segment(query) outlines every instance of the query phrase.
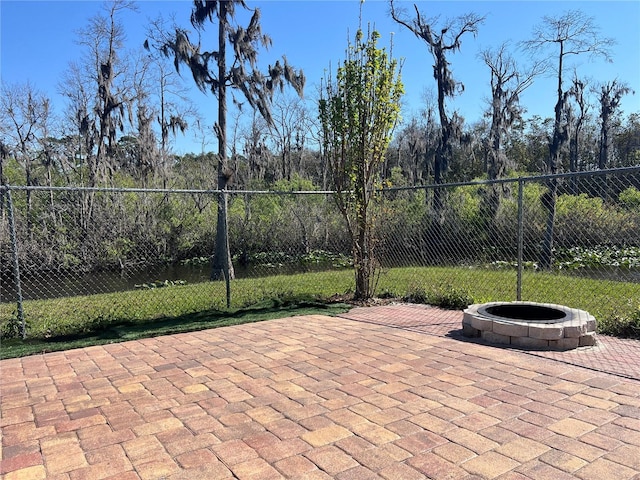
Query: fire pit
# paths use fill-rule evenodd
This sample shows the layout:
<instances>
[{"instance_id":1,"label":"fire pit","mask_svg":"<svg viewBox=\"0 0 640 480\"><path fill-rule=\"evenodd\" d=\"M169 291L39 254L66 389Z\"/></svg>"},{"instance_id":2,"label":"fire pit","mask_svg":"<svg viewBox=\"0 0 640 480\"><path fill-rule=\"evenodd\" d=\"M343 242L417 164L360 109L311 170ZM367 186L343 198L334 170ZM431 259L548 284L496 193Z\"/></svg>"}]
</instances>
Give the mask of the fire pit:
<instances>
[{"instance_id":1,"label":"fire pit","mask_svg":"<svg viewBox=\"0 0 640 480\"><path fill-rule=\"evenodd\" d=\"M463 311L463 334L468 337L480 337L490 343L508 345L525 348L551 350L566 350L595 345L596 341L595 333L596 321L588 312L560 305L529 302L493 302L472 305Z\"/></svg>"}]
</instances>

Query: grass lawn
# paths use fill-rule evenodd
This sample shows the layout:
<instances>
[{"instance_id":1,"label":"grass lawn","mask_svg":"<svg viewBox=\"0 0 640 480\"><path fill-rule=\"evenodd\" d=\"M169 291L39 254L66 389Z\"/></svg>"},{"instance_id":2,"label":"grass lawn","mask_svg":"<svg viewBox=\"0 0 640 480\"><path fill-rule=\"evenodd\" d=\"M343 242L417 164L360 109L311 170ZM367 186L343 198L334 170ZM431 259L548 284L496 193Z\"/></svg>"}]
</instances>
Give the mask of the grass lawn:
<instances>
[{"instance_id":1,"label":"grass lawn","mask_svg":"<svg viewBox=\"0 0 640 480\"><path fill-rule=\"evenodd\" d=\"M169 317L158 318L145 321L139 320L115 320L105 324L100 328L91 328L86 325L74 332L58 335L30 336L25 340L15 338L2 340L0 351L0 359L17 357L29 355L139 339L156 336L187 332L286 317L296 315L317 314L334 315L348 310L349 306L345 304L328 304L316 302L309 302L299 299L295 301L266 301L244 309L220 311L216 310L208 310Z\"/></svg>"},{"instance_id":2,"label":"grass lawn","mask_svg":"<svg viewBox=\"0 0 640 480\"><path fill-rule=\"evenodd\" d=\"M347 310L349 306L343 303L332 303L331 298L343 298L354 286L352 270L330 271L234 280L232 284L232 306L227 310L224 282L211 282L97 295L26 301L24 305L28 337L26 341L5 336L0 345L0 358L6 358L189 331L310 313L336 314ZM447 268L411 267L385 270L378 278L377 295L452 308L464 308L467 304L493 301L511 301L516 299L516 271L463 268ZM523 280L522 300L563 304L588 311L596 317L600 333L640 338L640 283L603 281L541 273L526 273ZM15 327L15 304L0 304L0 327L4 333Z\"/></svg>"}]
</instances>

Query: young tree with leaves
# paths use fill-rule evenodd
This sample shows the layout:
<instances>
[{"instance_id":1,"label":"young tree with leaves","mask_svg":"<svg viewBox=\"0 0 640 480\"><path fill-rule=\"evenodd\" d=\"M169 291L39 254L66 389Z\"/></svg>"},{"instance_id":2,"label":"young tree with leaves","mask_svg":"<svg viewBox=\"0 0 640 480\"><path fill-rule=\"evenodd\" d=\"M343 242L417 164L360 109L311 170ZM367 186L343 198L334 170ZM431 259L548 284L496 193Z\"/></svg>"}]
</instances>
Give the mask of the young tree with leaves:
<instances>
[{"instance_id":1,"label":"young tree with leaves","mask_svg":"<svg viewBox=\"0 0 640 480\"><path fill-rule=\"evenodd\" d=\"M191 15L191 24L198 31L197 40L193 41L188 30L177 27L171 36L166 35L156 47L166 56L174 59L175 68L179 71L180 65L187 65L196 84L202 92L211 92L218 99L218 120L214 128L218 142L218 187L219 192L215 249L211 275L212 279L234 278L234 274L229 247L227 210L228 206L226 190L231 177L227 154L227 88L239 90L251 107L258 110L268 123L272 122L270 103L274 91L288 83L301 96L305 81L304 75L289 65L285 58L269 68L266 74L259 72L257 62L259 48L272 46L270 37L262 33L260 22L260 9L255 9L246 28L235 22L236 7L251 11L244 0L195 0ZM214 50L203 50L200 35L206 24L218 22L218 35Z\"/></svg>"},{"instance_id":2,"label":"young tree with leaves","mask_svg":"<svg viewBox=\"0 0 640 480\"><path fill-rule=\"evenodd\" d=\"M400 113L400 101L403 91L398 64L386 50L377 47L378 31L369 32L367 39L359 28L355 38L355 43L348 46L347 57L339 68L335 79L327 78L322 89L319 104L319 116L321 121L323 147L330 169L337 205L345 220L351 241L355 273L355 299L364 300L373 296L375 287L375 272L377 264L374 251L376 242L375 219L375 203L379 194L380 169Z\"/></svg>"},{"instance_id":3,"label":"young tree with leaves","mask_svg":"<svg viewBox=\"0 0 640 480\"><path fill-rule=\"evenodd\" d=\"M538 54L541 50L551 47L557 50L557 66L553 68L557 77L557 95L553 131L549 144L549 154L547 164L547 173L554 174L559 173L562 168L561 154L564 146L569 138L567 116L567 104L569 92L564 89L563 80L563 74L569 57L576 55L587 54L594 56L601 56L610 61L609 48L614 43L612 39L601 37L593 18L586 16L583 12L576 10L571 10L560 16L554 17L544 16L542 23L534 28L533 39L523 42L523 47ZM554 178L548 181L549 191L543 199L544 205L548 212L546 230L542 245L539 263L540 268L547 270L551 268L553 257L553 246L554 228L558 190L558 180Z\"/></svg>"}]
</instances>

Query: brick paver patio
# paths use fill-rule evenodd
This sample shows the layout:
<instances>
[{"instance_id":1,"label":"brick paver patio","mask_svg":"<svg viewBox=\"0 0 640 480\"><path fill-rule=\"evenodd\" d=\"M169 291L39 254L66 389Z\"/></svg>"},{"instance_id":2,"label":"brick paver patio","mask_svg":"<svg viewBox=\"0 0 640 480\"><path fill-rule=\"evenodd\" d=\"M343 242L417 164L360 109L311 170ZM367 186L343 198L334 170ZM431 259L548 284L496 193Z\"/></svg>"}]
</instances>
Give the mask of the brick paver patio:
<instances>
[{"instance_id":1,"label":"brick paver patio","mask_svg":"<svg viewBox=\"0 0 640 480\"><path fill-rule=\"evenodd\" d=\"M5 480L72 479L308 479L555 479L640 479L640 342L601 338L598 347L567 352L526 352L468 342L457 335L462 314L408 304L354 309L340 317L304 316L1 361L0 380L2 444L0 472Z\"/></svg>"}]
</instances>

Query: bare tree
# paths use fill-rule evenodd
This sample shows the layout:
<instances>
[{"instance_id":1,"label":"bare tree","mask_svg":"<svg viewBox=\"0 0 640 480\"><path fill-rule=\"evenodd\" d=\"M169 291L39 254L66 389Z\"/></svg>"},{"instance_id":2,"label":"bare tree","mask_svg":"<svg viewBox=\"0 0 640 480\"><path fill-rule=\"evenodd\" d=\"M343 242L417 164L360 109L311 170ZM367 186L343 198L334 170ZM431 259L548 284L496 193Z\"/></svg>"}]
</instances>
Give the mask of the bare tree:
<instances>
[{"instance_id":1,"label":"bare tree","mask_svg":"<svg viewBox=\"0 0 640 480\"><path fill-rule=\"evenodd\" d=\"M490 102L489 116L491 120L489 136L489 158L487 166L489 178L491 180L502 178L506 172L508 162L503 149L503 141L514 124L522 119L523 109L519 103L522 92L532 85L535 77L543 72L542 63L536 62L530 69L524 70L518 66L515 60L507 51L508 44L504 43L496 51L484 50L481 54L482 59L489 69L491 77L490 83L492 94Z\"/></svg>"},{"instance_id":2,"label":"bare tree","mask_svg":"<svg viewBox=\"0 0 640 480\"><path fill-rule=\"evenodd\" d=\"M408 177L409 185L416 185L423 182L424 175L426 147L426 137L425 132L426 126L421 122L419 117L413 116L409 121L398 133L395 137L391 147L396 147L398 154L398 165Z\"/></svg>"},{"instance_id":3,"label":"bare tree","mask_svg":"<svg viewBox=\"0 0 640 480\"><path fill-rule=\"evenodd\" d=\"M533 39L523 42L523 46L528 50L538 53L553 46L557 53L557 66L552 68L557 76L557 98L555 106L555 112L553 132L549 144L549 154L547 162L547 173L554 174L558 173L562 170L561 152L569 138L566 108L569 92L564 89L563 77L568 57L584 54L603 57L610 61L609 49L613 43L612 39L601 37L593 18L586 16L583 12L576 10L571 10L558 17L544 16L542 23L536 26L533 31ZM558 187L558 180L554 178L548 182L549 191L543 199L545 207L548 211L546 231L542 246L539 267L546 270L551 268L553 257L553 246L554 228Z\"/></svg>"},{"instance_id":4,"label":"bare tree","mask_svg":"<svg viewBox=\"0 0 640 480\"><path fill-rule=\"evenodd\" d=\"M7 183L5 177L3 168L4 162L8 159L9 155L9 147L4 143L5 139L0 137L0 185L4 185ZM1 208L4 204L0 204Z\"/></svg>"},{"instance_id":5,"label":"bare tree","mask_svg":"<svg viewBox=\"0 0 640 480\"><path fill-rule=\"evenodd\" d=\"M618 113L621 100L624 95L636 93L626 84L618 82L618 79L601 84L598 101L600 108L599 112L600 122L599 156L598 169L604 169L610 166L611 161L612 139L612 132L614 125L614 121Z\"/></svg>"},{"instance_id":6,"label":"bare tree","mask_svg":"<svg viewBox=\"0 0 640 480\"><path fill-rule=\"evenodd\" d=\"M67 145L67 152L71 157L68 161L69 166L73 173L75 182L87 186L95 186L98 178L95 151L98 135L96 114L93 107L95 95L91 77L88 73L88 69L79 62L71 62L64 73L59 85L59 91L67 100L65 115L66 119L63 125L68 140ZM83 230L87 231L94 209L95 193L83 191L80 196L79 223Z\"/></svg>"},{"instance_id":7,"label":"bare tree","mask_svg":"<svg viewBox=\"0 0 640 480\"><path fill-rule=\"evenodd\" d=\"M525 70L518 66L515 60L508 52L508 44L504 43L496 50L487 49L481 52L481 58L490 70L491 76L491 95L489 114L491 121L489 132L487 155L487 171L489 180L496 180L504 177L508 166L508 160L504 150L503 143L513 125L522 119L523 109L519 102L520 96L533 82L536 76L542 73L544 65L540 62L535 62L532 66ZM487 198L487 202L490 218L495 218L500 204L501 192L504 185L498 184L493 184Z\"/></svg>"},{"instance_id":8,"label":"bare tree","mask_svg":"<svg viewBox=\"0 0 640 480\"><path fill-rule=\"evenodd\" d=\"M308 177L313 178L316 185L320 185L323 190L328 190L330 187L330 168L327 155L324 149L322 138L322 130L320 118L315 115L310 115L306 117L307 123L306 138L305 157L305 167ZM321 90L320 86L318 95L322 95ZM319 98L313 100L317 102Z\"/></svg>"},{"instance_id":9,"label":"bare tree","mask_svg":"<svg viewBox=\"0 0 640 480\"><path fill-rule=\"evenodd\" d=\"M561 149L568 139L565 112L565 108L568 92L564 90L563 77L568 57L575 55L586 54L593 56L601 56L610 61L610 48L614 43L612 39L601 37L592 17L585 16L582 11L572 10L559 17L544 16L542 23L534 28L532 39L522 43L526 49L537 52L548 47L557 48L557 66L551 67L557 76L557 95L553 136L549 145L549 155L547 167L549 173L557 173L562 169L561 158Z\"/></svg>"},{"instance_id":10,"label":"bare tree","mask_svg":"<svg viewBox=\"0 0 640 480\"><path fill-rule=\"evenodd\" d=\"M483 23L485 18L472 13L466 14L457 18L445 21L441 28L436 27L439 18L425 18L415 4L415 17L410 20L406 14L395 8L394 0L390 0L391 16L396 22L410 30L417 37L425 42L433 58L433 74L437 84L438 111L440 124L440 136L434 159L434 183L438 184L443 183L443 178L451 161L453 144L459 140L462 133L462 127L463 119L455 112L450 115L446 108L446 100L455 96L464 90L463 84L454 80L447 56L460 50L462 37L468 33L474 36L478 33L478 27ZM439 188L434 191L434 211L439 225L442 221L442 192Z\"/></svg>"},{"instance_id":11,"label":"bare tree","mask_svg":"<svg viewBox=\"0 0 640 480\"><path fill-rule=\"evenodd\" d=\"M129 107L132 112L131 128L127 135L121 137L117 143L117 148L112 148L111 157L118 163L117 167L123 169L138 181L146 188L151 175L157 170L159 154L156 135L153 129L154 119L156 112L151 99L151 85L152 62L148 57L138 56L132 64L131 74L131 94Z\"/></svg>"},{"instance_id":12,"label":"bare tree","mask_svg":"<svg viewBox=\"0 0 640 480\"><path fill-rule=\"evenodd\" d=\"M26 186L37 185L35 174L37 163L43 141L45 140L51 113L50 105L50 99L28 83L11 85L3 84L0 89L0 141L4 149L2 161L11 154L24 170ZM26 190L26 207L27 229L30 232L31 224L31 211L32 207L31 190Z\"/></svg>"},{"instance_id":13,"label":"bare tree","mask_svg":"<svg viewBox=\"0 0 640 480\"><path fill-rule=\"evenodd\" d=\"M125 74L127 68L126 61L122 53L126 36L118 17L124 10L135 8L132 2L125 0L114 0L104 4L104 13L96 15L90 19L88 27L79 32L80 38L79 43L87 48L88 59L86 63L95 93L93 97L95 103L92 110L95 115L96 150L95 157L87 153L89 169L89 187L109 178L113 170L109 157L114 151L117 141L117 134L124 130L124 124L127 119L126 112L131 117L130 104L132 93Z\"/></svg>"},{"instance_id":14,"label":"bare tree","mask_svg":"<svg viewBox=\"0 0 640 480\"><path fill-rule=\"evenodd\" d=\"M573 100L573 104L569 103L567 106L568 111L569 133L569 171L574 172L580 171L581 167L580 162L580 139L584 124L587 119L588 111L590 107L585 96L585 90L587 85L586 81L582 80L581 81L575 73L569 93L570 96Z\"/></svg>"},{"instance_id":15,"label":"bare tree","mask_svg":"<svg viewBox=\"0 0 640 480\"><path fill-rule=\"evenodd\" d=\"M171 156L171 142L178 133L185 133L190 126L199 125L201 120L198 110L188 95L188 90L184 84L183 80L168 58L155 50L151 51L148 40L145 44L150 56L150 96L154 99L152 103L156 110L156 122L159 128L159 158L157 168L164 186L166 186L169 169L169 160ZM167 31L167 27L162 17L153 21L147 30L148 37L154 39L156 43L162 42L162 32Z\"/></svg>"},{"instance_id":16,"label":"bare tree","mask_svg":"<svg viewBox=\"0 0 640 480\"><path fill-rule=\"evenodd\" d=\"M296 154L300 155L304 147L306 136L307 113L300 98L279 94L273 103L272 114L273 121L269 127L269 131L271 140L275 146L274 150L280 154L280 178L290 180L294 169L293 160L293 156Z\"/></svg>"},{"instance_id":17,"label":"bare tree","mask_svg":"<svg viewBox=\"0 0 640 480\"><path fill-rule=\"evenodd\" d=\"M80 182L91 187L111 181L115 167L112 162L118 143L118 136L124 133L125 125L133 124L133 112L131 105L133 92L131 84L129 58L124 51L126 36L120 18L124 11L135 10L134 4L126 0L109 0L102 5L102 11L89 19L87 26L77 32L78 38L77 43L84 47L81 59L70 63L58 87L61 94L67 98L66 123L73 126L72 137L77 138L77 149L71 162L79 177ZM81 192L80 224L86 232L95 212L95 192Z\"/></svg>"},{"instance_id":18,"label":"bare tree","mask_svg":"<svg viewBox=\"0 0 640 480\"><path fill-rule=\"evenodd\" d=\"M640 112L630 113L622 124L622 130L616 135L614 140L620 163L622 167L636 165L640 165Z\"/></svg>"},{"instance_id":19,"label":"bare tree","mask_svg":"<svg viewBox=\"0 0 640 480\"><path fill-rule=\"evenodd\" d=\"M95 162L91 159L95 152L96 132L96 121L92 106L91 84L86 77L85 71L79 63L71 62L64 73L58 88L60 93L67 99L65 115L66 119L63 126L68 137L77 141L72 153L71 167L76 172L77 180L82 184L86 183L84 164L89 164L88 169L95 169Z\"/></svg>"},{"instance_id":20,"label":"bare tree","mask_svg":"<svg viewBox=\"0 0 640 480\"><path fill-rule=\"evenodd\" d=\"M235 18L237 7L251 11L243 0L195 0L191 15L191 25L198 30L198 40L193 42L187 30L176 27L174 33L155 46L166 56L173 59L177 71L182 64L188 67L197 86L203 92L211 91L218 99L218 120L215 127L218 144L218 211L215 248L211 275L212 279L233 278L234 274L229 247L226 188L231 176L227 158L227 88L239 90L251 107L258 110L268 123L272 123L270 103L274 90L283 88L285 82L291 85L301 96L305 78L301 72L296 72L284 58L268 68L266 75L260 72L257 65L259 47L268 48L271 44L270 37L262 33L260 22L260 9L255 9L246 28L236 23ZM218 20L217 50L205 51L202 46L200 35L206 23ZM227 46L231 48L228 59Z\"/></svg>"},{"instance_id":21,"label":"bare tree","mask_svg":"<svg viewBox=\"0 0 640 480\"><path fill-rule=\"evenodd\" d=\"M429 182L428 178L433 170L435 152L437 148L439 136L438 126L434 116L435 105L427 97L425 108L417 115L412 117L395 136L394 146L398 151L398 164L402 169L407 178L409 185L420 185Z\"/></svg>"},{"instance_id":22,"label":"bare tree","mask_svg":"<svg viewBox=\"0 0 640 480\"><path fill-rule=\"evenodd\" d=\"M248 164L244 185L249 185L262 182L264 180L270 154L269 150L266 143L268 128L264 121L257 112L254 112L250 123L241 130L240 137L242 144L242 152Z\"/></svg>"}]
</instances>

